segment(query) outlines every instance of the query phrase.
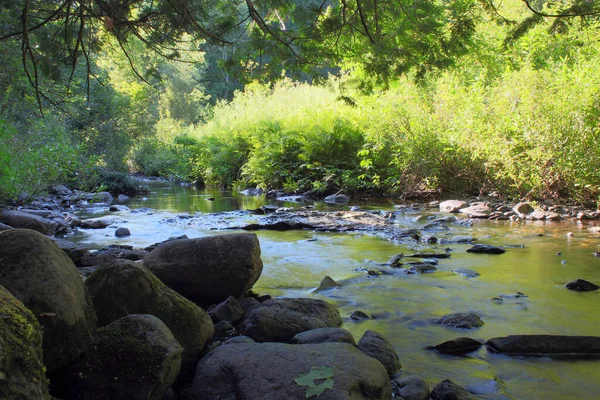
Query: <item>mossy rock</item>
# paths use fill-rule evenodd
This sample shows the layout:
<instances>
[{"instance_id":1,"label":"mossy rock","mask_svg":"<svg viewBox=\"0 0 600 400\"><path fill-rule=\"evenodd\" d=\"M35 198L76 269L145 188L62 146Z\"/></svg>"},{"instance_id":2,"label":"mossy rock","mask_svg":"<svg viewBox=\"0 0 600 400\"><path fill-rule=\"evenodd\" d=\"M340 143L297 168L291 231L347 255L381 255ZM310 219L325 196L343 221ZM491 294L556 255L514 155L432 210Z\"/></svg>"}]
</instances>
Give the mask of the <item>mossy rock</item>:
<instances>
[{"instance_id":1,"label":"mossy rock","mask_svg":"<svg viewBox=\"0 0 600 400\"><path fill-rule=\"evenodd\" d=\"M93 350L78 364L70 368L68 380L71 399L100 400L115 400L119 399L138 400L161 400L180 372L182 348L166 325L155 316L134 314L122 318L98 330L93 340Z\"/></svg>"},{"instance_id":2,"label":"mossy rock","mask_svg":"<svg viewBox=\"0 0 600 400\"><path fill-rule=\"evenodd\" d=\"M91 296L97 313L99 325L103 326L129 314L150 314L155 316L167 325L184 349L182 358L185 370L189 367L194 368L207 341L214 333L214 328L212 320L204 310L166 286L147 269L137 263L126 260L119 260L109 266L97 270L87 278L85 285Z\"/></svg>"},{"instance_id":3,"label":"mossy rock","mask_svg":"<svg viewBox=\"0 0 600 400\"><path fill-rule=\"evenodd\" d=\"M42 341L44 364L50 373L78 360L83 352L88 350L91 343L91 337L96 328L97 322L91 299L87 292L72 260L54 243L47 237L35 231L24 229L13 229L0 232L0 257L3 261L0 265L0 285L4 286L33 313L44 328Z\"/></svg>"},{"instance_id":4,"label":"mossy rock","mask_svg":"<svg viewBox=\"0 0 600 400\"><path fill-rule=\"evenodd\" d=\"M32 399L49 399L42 359L42 338L41 329L34 315L4 287L0 286L0 399L7 399L23 400Z\"/></svg>"}]
</instances>

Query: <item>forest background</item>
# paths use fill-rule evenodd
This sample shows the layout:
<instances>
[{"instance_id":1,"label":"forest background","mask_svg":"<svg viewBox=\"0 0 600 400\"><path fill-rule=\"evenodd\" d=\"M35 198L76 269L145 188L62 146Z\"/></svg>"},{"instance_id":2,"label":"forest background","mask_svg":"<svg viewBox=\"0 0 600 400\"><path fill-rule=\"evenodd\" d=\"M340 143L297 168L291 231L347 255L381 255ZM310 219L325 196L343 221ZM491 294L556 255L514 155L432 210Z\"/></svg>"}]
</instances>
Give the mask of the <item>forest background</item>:
<instances>
[{"instance_id":1,"label":"forest background","mask_svg":"<svg viewBox=\"0 0 600 400\"><path fill-rule=\"evenodd\" d=\"M445 0L357 0L333 1L267 0L259 1L171 0L1 1L0 23L0 201L7 202L40 193L56 182L88 190L128 190L127 172L198 182L207 186L240 189L255 187L300 192L311 190L324 194L340 190L364 196L434 196L494 194L507 198L597 200L600 192L600 7L593 1Z\"/></svg>"}]
</instances>

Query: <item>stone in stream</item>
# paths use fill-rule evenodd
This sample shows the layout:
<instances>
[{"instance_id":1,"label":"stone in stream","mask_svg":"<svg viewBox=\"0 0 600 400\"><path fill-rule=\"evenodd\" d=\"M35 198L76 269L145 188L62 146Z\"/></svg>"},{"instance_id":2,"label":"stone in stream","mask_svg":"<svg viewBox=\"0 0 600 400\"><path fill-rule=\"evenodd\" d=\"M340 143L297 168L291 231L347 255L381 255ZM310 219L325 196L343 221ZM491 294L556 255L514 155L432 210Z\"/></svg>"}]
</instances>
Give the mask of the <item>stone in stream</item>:
<instances>
[{"instance_id":1,"label":"stone in stream","mask_svg":"<svg viewBox=\"0 0 600 400\"><path fill-rule=\"evenodd\" d=\"M466 268L457 268L451 271L454 273L468 278L472 278L480 276L481 275L477 272L473 270Z\"/></svg>"},{"instance_id":2,"label":"stone in stream","mask_svg":"<svg viewBox=\"0 0 600 400\"><path fill-rule=\"evenodd\" d=\"M58 228L58 222L36 215L18 211L4 211L0 213L0 222L14 228L29 229L39 232L45 235L51 236L55 234Z\"/></svg>"},{"instance_id":3,"label":"stone in stream","mask_svg":"<svg viewBox=\"0 0 600 400\"><path fill-rule=\"evenodd\" d=\"M469 218L484 219L489 217L492 211L487 204L476 204L469 207L460 209L460 213L467 215Z\"/></svg>"},{"instance_id":4,"label":"stone in stream","mask_svg":"<svg viewBox=\"0 0 600 400\"><path fill-rule=\"evenodd\" d=\"M352 345L357 345L353 336L348 330L340 328L318 328L299 333L292 338L291 343L294 344L313 344L331 342L348 343Z\"/></svg>"},{"instance_id":5,"label":"stone in stream","mask_svg":"<svg viewBox=\"0 0 600 400\"><path fill-rule=\"evenodd\" d=\"M471 248L466 250L466 251L470 253L483 254L502 254L506 252L504 248L497 246L485 244L477 244L472 247Z\"/></svg>"},{"instance_id":6,"label":"stone in stream","mask_svg":"<svg viewBox=\"0 0 600 400\"><path fill-rule=\"evenodd\" d=\"M565 284L565 287L570 290L582 292L592 291L599 290L600 286L597 285L588 281L581 279L575 279L577 280Z\"/></svg>"},{"instance_id":7,"label":"stone in stream","mask_svg":"<svg viewBox=\"0 0 600 400\"><path fill-rule=\"evenodd\" d=\"M238 300L231 296L224 301L218 304L209 310L209 314L213 319L215 321L225 321L231 323L236 323L243 317L244 311Z\"/></svg>"},{"instance_id":8,"label":"stone in stream","mask_svg":"<svg viewBox=\"0 0 600 400\"><path fill-rule=\"evenodd\" d=\"M184 239L171 241L161 245L147 255L143 261L144 266L151 270L162 282L187 298L199 304L211 304L220 302L231 296L238 298L244 295L258 279L263 268L259 241L255 234L241 233L192 239Z\"/></svg>"},{"instance_id":9,"label":"stone in stream","mask_svg":"<svg viewBox=\"0 0 600 400\"><path fill-rule=\"evenodd\" d=\"M405 274L410 274L408 275L417 274L421 274L432 273L436 271L437 269L436 267L430 264L426 263L412 263L409 268L408 268L404 270Z\"/></svg>"},{"instance_id":10,"label":"stone in stream","mask_svg":"<svg viewBox=\"0 0 600 400\"><path fill-rule=\"evenodd\" d=\"M367 330L356 345L359 350L365 354L378 360L386 369L389 375L392 376L402 368L398 355L391 344L382 336L378 333L370 330Z\"/></svg>"},{"instance_id":11,"label":"stone in stream","mask_svg":"<svg viewBox=\"0 0 600 400\"><path fill-rule=\"evenodd\" d=\"M350 317L353 321L357 321L358 322L366 320L371 319L371 316L370 316L364 312L359 310L357 310L353 312Z\"/></svg>"},{"instance_id":12,"label":"stone in stream","mask_svg":"<svg viewBox=\"0 0 600 400\"><path fill-rule=\"evenodd\" d=\"M465 337L462 337L454 339L439 344L432 347L441 354L461 355L469 353L474 351L478 349L482 346L481 342L471 338Z\"/></svg>"},{"instance_id":13,"label":"stone in stream","mask_svg":"<svg viewBox=\"0 0 600 400\"><path fill-rule=\"evenodd\" d=\"M456 328L471 329L481 327L484 323L478 315L474 313L452 313L444 316L434 321L437 324L443 325L449 327Z\"/></svg>"},{"instance_id":14,"label":"stone in stream","mask_svg":"<svg viewBox=\"0 0 600 400\"><path fill-rule=\"evenodd\" d=\"M334 194L336 195L332 195L325 197L324 201L329 204L333 204L340 205L347 204L350 200L348 196L341 194Z\"/></svg>"},{"instance_id":15,"label":"stone in stream","mask_svg":"<svg viewBox=\"0 0 600 400\"><path fill-rule=\"evenodd\" d=\"M469 205L468 204L467 202L458 200L448 200L439 204L440 213L441 212L456 213L458 213L460 209L464 208Z\"/></svg>"},{"instance_id":16,"label":"stone in stream","mask_svg":"<svg viewBox=\"0 0 600 400\"><path fill-rule=\"evenodd\" d=\"M77 360L90 348L91 342L90 332L94 332L97 324L96 316L91 299L71 259L48 237L35 231L26 229L13 229L0 232L0 283L31 310L43 327L43 358L47 371L51 373Z\"/></svg>"},{"instance_id":17,"label":"stone in stream","mask_svg":"<svg viewBox=\"0 0 600 400\"><path fill-rule=\"evenodd\" d=\"M45 399L49 398L42 356L42 330L34 315L4 287L0 285L0 399Z\"/></svg>"},{"instance_id":18,"label":"stone in stream","mask_svg":"<svg viewBox=\"0 0 600 400\"><path fill-rule=\"evenodd\" d=\"M182 348L166 325L159 319L151 315L132 314L115 321L95 333L93 340L93 350L79 363L69 368L65 384L70 392L68 398L94 400L122 399L141 400L162 400L166 392L174 382L180 372Z\"/></svg>"},{"instance_id":19,"label":"stone in stream","mask_svg":"<svg viewBox=\"0 0 600 400\"><path fill-rule=\"evenodd\" d=\"M109 207L109 211L112 212L122 212L131 210L126 206L122 205L112 205Z\"/></svg>"},{"instance_id":20,"label":"stone in stream","mask_svg":"<svg viewBox=\"0 0 600 400\"><path fill-rule=\"evenodd\" d=\"M168 287L149 271L140 264L127 260L119 260L111 265L99 269L87 278L85 285L91 296L97 313L99 325L104 326L129 314L151 314L160 319L173 333L183 348L182 360L185 368L193 368L200 358L201 352L214 332L213 323L207 312Z\"/></svg>"},{"instance_id":21,"label":"stone in stream","mask_svg":"<svg viewBox=\"0 0 600 400\"><path fill-rule=\"evenodd\" d=\"M89 220L85 220L81 221L80 227L83 229L103 229L111 225L111 222L105 220L99 219L87 219Z\"/></svg>"},{"instance_id":22,"label":"stone in stream","mask_svg":"<svg viewBox=\"0 0 600 400\"><path fill-rule=\"evenodd\" d=\"M399 253L391 258L390 259L385 265L392 267L398 267L402 265L402 264L401 260L404 258L404 254L403 253Z\"/></svg>"},{"instance_id":23,"label":"stone in stream","mask_svg":"<svg viewBox=\"0 0 600 400\"><path fill-rule=\"evenodd\" d=\"M535 209L527 202L519 202L521 203L517 203L513 208L513 211L519 215L522 216L532 213Z\"/></svg>"},{"instance_id":24,"label":"stone in stream","mask_svg":"<svg viewBox=\"0 0 600 400\"><path fill-rule=\"evenodd\" d=\"M486 342L486 346L490 349L496 352L512 355L561 355L600 356L600 337L594 336L577 336L555 335L509 335L511 336L492 338Z\"/></svg>"},{"instance_id":25,"label":"stone in stream","mask_svg":"<svg viewBox=\"0 0 600 400\"><path fill-rule=\"evenodd\" d=\"M450 238L443 238L439 240L440 245L441 244L456 244L471 243L477 240L471 236L465 235L457 235L459 236L454 236Z\"/></svg>"},{"instance_id":26,"label":"stone in stream","mask_svg":"<svg viewBox=\"0 0 600 400\"><path fill-rule=\"evenodd\" d=\"M190 400L239 399L273 400L315 398L322 400L360 399L381 400L392 400L392 390L387 371L379 361L366 355L350 344L346 343L328 343L296 345L277 343L239 343L220 346L202 358L196 370L196 374L189 391ZM314 388L320 386L322 390L313 394Z\"/></svg>"},{"instance_id":27,"label":"stone in stream","mask_svg":"<svg viewBox=\"0 0 600 400\"><path fill-rule=\"evenodd\" d=\"M130 236L131 234L129 229L125 227L120 227L116 229L115 234L116 237L123 237Z\"/></svg>"},{"instance_id":28,"label":"stone in stream","mask_svg":"<svg viewBox=\"0 0 600 400\"><path fill-rule=\"evenodd\" d=\"M392 381L392 386L394 395L398 396L402 399L407 400L429 400L430 391L429 386L423 378L417 375L411 375L399 378Z\"/></svg>"},{"instance_id":29,"label":"stone in stream","mask_svg":"<svg viewBox=\"0 0 600 400\"><path fill-rule=\"evenodd\" d=\"M321 300L302 298L282 298L268 300L252 307L246 311L239 326L239 332L243 335L249 336L258 342L288 342L297 334L311 329L329 327L340 327L342 322L339 312L335 307L326 302Z\"/></svg>"},{"instance_id":30,"label":"stone in stream","mask_svg":"<svg viewBox=\"0 0 600 400\"><path fill-rule=\"evenodd\" d=\"M0 223L0 231L8 230L11 229L15 229L11 226L7 225L3 223Z\"/></svg>"},{"instance_id":31,"label":"stone in stream","mask_svg":"<svg viewBox=\"0 0 600 400\"><path fill-rule=\"evenodd\" d=\"M450 258L451 255L448 252L440 253L420 252L419 252L404 256L407 258L434 258L441 259Z\"/></svg>"},{"instance_id":32,"label":"stone in stream","mask_svg":"<svg viewBox=\"0 0 600 400\"><path fill-rule=\"evenodd\" d=\"M52 239L67 255L73 262L77 267L82 266L82 260L86 257L90 257L91 255L90 251L86 248L81 245L65 239L53 238Z\"/></svg>"},{"instance_id":33,"label":"stone in stream","mask_svg":"<svg viewBox=\"0 0 600 400\"><path fill-rule=\"evenodd\" d=\"M478 398L465 389L456 384L450 380L446 379L435 386L430 395L430 400L476 400Z\"/></svg>"},{"instance_id":34,"label":"stone in stream","mask_svg":"<svg viewBox=\"0 0 600 400\"><path fill-rule=\"evenodd\" d=\"M313 291L316 293L336 287L342 286L330 277L329 276L325 276L321 282L318 288Z\"/></svg>"}]
</instances>

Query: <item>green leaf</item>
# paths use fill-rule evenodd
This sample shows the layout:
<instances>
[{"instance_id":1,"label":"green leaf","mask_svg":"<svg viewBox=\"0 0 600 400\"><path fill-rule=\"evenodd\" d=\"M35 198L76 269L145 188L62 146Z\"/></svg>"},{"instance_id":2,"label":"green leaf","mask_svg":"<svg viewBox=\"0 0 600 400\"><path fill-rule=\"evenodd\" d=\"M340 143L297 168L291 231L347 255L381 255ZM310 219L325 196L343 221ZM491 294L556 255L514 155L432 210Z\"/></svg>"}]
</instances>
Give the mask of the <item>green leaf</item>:
<instances>
[{"instance_id":1,"label":"green leaf","mask_svg":"<svg viewBox=\"0 0 600 400\"><path fill-rule=\"evenodd\" d=\"M313 367L309 373L298 376L294 381L300 386L308 386L305 397L309 398L313 396L319 396L325 389L332 389L334 382L333 375L334 377L334 370L330 367ZM322 382L316 383L317 380L325 380Z\"/></svg>"}]
</instances>

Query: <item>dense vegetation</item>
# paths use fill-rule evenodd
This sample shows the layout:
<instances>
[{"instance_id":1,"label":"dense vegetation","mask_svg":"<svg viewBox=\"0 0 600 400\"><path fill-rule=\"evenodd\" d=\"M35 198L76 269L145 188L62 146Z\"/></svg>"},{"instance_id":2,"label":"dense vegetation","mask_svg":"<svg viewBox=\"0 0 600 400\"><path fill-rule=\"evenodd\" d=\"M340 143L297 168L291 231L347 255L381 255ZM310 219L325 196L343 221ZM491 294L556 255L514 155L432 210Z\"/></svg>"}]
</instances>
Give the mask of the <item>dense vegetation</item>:
<instances>
[{"instance_id":1,"label":"dense vegetation","mask_svg":"<svg viewBox=\"0 0 600 400\"><path fill-rule=\"evenodd\" d=\"M190 2L167 2L153 12L151 1L96 2L98 9L76 2L56 2L57 15L47 12L40 2L24 1L41 22L26 35L18 31L26 16L22 4L2 2L0 45L4 60L0 74L0 197L5 201L43 191L50 183L63 182L89 190L99 189L109 171L137 172L242 189L250 186L328 193L342 189L354 193L397 196L496 193L505 197L597 199L600 194L600 48L598 12L593 2L505 1L500 9L485 1L381 1L330 2L197 2L202 13L192 21L186 13L172 14L166 4L194 5ZM125 7L119 13L106 5ZM73 7L66 18L63 7Z\"/></svg>"}]
</instances>

